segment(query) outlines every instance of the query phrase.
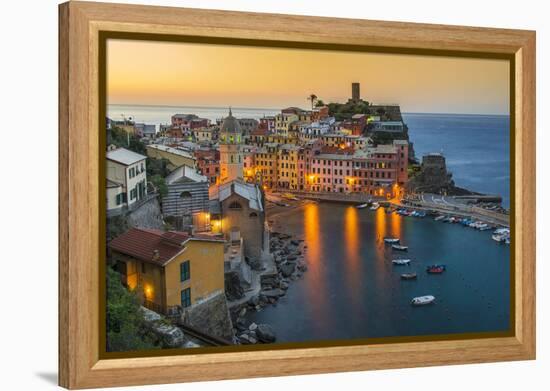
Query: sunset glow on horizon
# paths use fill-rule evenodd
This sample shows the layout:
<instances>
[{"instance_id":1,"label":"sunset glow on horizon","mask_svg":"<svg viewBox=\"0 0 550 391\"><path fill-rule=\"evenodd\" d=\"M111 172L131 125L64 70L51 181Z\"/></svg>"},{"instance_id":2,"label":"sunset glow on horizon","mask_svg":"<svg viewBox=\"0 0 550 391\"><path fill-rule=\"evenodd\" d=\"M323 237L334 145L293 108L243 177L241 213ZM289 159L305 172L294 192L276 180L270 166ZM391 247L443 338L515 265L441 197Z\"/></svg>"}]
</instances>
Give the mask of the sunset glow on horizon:
<instances>
[{"instance_id":1,"label":"sunset glow on horizon","mask_svg":"<svg viewBox=\"0 0 550 391\"><path fill-rule=\"evenodd\" d=\"M109 104L130 104L149 105L278 108L290 106L309 107L308 96L313 93L325 102L346 102L351 95L351 82L361 82L361 98L373 103L399 103L403 112L459 113L482 114L509 114L509 62L504 60L477 59L297 49L248 47L240 46L119 40L109 40L107 44L107 99Z\"/></svg>"}]
</instances>

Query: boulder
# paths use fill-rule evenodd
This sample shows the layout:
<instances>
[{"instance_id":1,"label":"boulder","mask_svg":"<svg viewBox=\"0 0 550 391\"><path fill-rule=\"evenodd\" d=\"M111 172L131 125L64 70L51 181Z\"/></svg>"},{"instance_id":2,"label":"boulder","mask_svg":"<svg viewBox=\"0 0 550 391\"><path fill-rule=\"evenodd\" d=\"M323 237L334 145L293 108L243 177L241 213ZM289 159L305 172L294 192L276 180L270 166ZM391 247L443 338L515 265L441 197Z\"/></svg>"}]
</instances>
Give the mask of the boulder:
<instances>
[{"instance_id":1,"label":"boulder","mask_svg":"<svg viewBox=\"0 0 550 391\"><path fill-rule=\"evenodd\" d=\"M271 298L277 299L280 297L285 295L285 291L281 289L277 288L276 289L266 290L262 291L261 294L262 295L269 301L269 299L273 299Z\"/></svg>"},{"instance_id":2,"label":"boulder","mask_svg":"<svg viewBox=\"0 0 550 391\"><path fill-rule=\"evenodd\" d=\"M253 322L253 323L250 324L248 328L250 331L254 331L256 330L258 326L257 324Z\"/></svg>"},{"instance_id":3,"label":"boulder","mask_svg":"<svg viewBox=\"0 0 550 391\"><path fill-rule=\"evenodd\" d=\"M257 307L255 306L259 305L259 300L260 302L259 296L255 295L257 296L253 296L249 299L248 304L253 307Z\"/></svg>"},{"instance_id":4,"label":"boulder","mask_svg":"<svg viewBox=\"0 0 550 391\"><path fill-rule=\"evenodd\" d=\"M238 318L235 325L236 327L239 331L243 331L247 329L246 323L244 319L242 318Z\"/></svg>"},{"instance_id":5,"label":"boulder","mask_svg":"<svg viewBox=\"0 0 550 391\"><path fill-rule=\"evenodd\" d=\"M280 265L279 266L280 271L283 276L286 277L290 277L294 271L295 269L295 265L296 264L287 262Z\"/></svg>"},{"instance_id":6,"label":"boulder","mask_svg":"<svg viewBox=\"0 0 550 391\"><path fill-rule=\"evenodd\" d=\"M226 272L224 276L225 290L226 296L229 301L241 299L244 295L244 290L241 284L240 278L237 272L232 271L230 272Z\"/></svg>"},{"instance_id":7,"label":"boulder","mask_svg":"<svg viewBox=\"0 0 550 391\"><path fill-rule=\"evenodd\" d=\"M261 342L268 343L270 343L275 342L276 338L275 334L273 330L270 325L264 324L259 324L256 330L256 334L258 338Z\"/></svg>"}]
</instances>

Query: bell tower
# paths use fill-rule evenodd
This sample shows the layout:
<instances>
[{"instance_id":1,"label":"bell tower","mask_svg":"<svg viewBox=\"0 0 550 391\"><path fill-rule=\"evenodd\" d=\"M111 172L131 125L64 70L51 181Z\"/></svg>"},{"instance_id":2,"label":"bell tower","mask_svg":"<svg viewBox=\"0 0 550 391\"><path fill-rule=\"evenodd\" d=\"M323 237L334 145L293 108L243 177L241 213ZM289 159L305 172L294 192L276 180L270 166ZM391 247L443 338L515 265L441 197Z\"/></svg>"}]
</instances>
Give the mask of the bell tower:
<instances>
[{"instance_id":1,"label":"bell tower","mask_svg":"<svg viewBox=\"0 0 550 391\"><path fill-rule=\"evenodd\" d=\"M241 150L242 138L242 131L239 122L232 114L231 107L229 110L229 114L223 121L220 130L220 140L219 144L220 156L220 182L221 184L238 179L243 179L243 158Z\"/></svg>"}]
</instances>

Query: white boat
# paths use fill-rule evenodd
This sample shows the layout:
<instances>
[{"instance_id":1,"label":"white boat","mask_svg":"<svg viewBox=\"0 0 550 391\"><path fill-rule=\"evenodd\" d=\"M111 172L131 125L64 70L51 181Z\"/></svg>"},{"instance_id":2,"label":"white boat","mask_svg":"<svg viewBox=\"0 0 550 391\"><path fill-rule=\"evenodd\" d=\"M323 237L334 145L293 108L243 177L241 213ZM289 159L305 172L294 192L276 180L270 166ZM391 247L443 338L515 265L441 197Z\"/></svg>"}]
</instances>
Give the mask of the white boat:
<instances>
[{"instance_id":1,"label":"white boat","mask_svg":"<svg viewBox=\"0 0 550 391\"><path fill-rule=\"evenodd\" d=\"M367 207L368 205L368 203L362 203L364 204L357 205L356 208L359 209L363 209Z\"/></svg>"},{"instance_id":2,"label":"white boat","mask_svg":"<svg viewBox=\"0 0 550 391\"><path fill-rule=\"evenodd\" d=\"M501 243L505 242L506 238L509 237L508 235L504 234L493 234L492 237L493 240L499 243Z\"/></svg>"},{"instance_id":3,"label":"white boat","mask_svg":"<svg viewBox=\"0 0 550 391\"><path fill-rule=\"evenodd\" d=\"M411 300L411 304L415 306L420 306L430 304L434 302L435 301L435 297L431 295L426 295L424 296L415 297Z\"/></svg>"},{"instance_id":4,"label":"white boat","mask_svg":"<svg viewBox=\"0 0 550 391\"><path fill-rule=\"evenodd\" d=\"M393 244L395 243L399 243L400 239L399 238L395 238L387 237L388 238L384 238L384 242L387 243Z\"/></svg>"},{"instance_id":5,"label":"white boat","mask_svg":"<svg viewBox=\"0 0 550 391\"><path fill-rule=\"evenodd\" d=\"M370 208L370 210L376 211L380 206L379 203L374 202Z\"/></svg>"},{"instance_id":6,"label":"white boat","mask_svg":"<svg viewBox=\"0 0 550 391\"><path fill-rule=\"evenodd\" d=\"M508 228L499 228L497 229L492 233L499 235L502 234L508 234L510 233L510 229Z\"/></svg>"},{"instance_id":7,"label":"white boat","mask_svg":"<svg viewBox=\"0 0 550 391\"><path fill-rule=\"evenodd\" d=\"M408 246L399 245L395 244L393 244L392 247L392 249L399 251L406 251L408 250Z\"/></svg>"},{"instance_id":8,"label":"white boat","mask_svg":"<svg viewBox=\"0 0 550 391\"><path fill-rule=\"evenodd\" d=\"M392 263L396 265L406 265L410 264L411 260L409 259L396 259L392 260Z\"/></svg>"},{"instance_id":9,"label":"white boat","mask_svg":"<svg viewBox=\"0 0 550 391\"><path fill-rule=\"evenodd\" d=\"M434 221L439 221L445 219L446 217L445 215L441 215L436 217L435 216Z\"/></svg>"}]
</instances>

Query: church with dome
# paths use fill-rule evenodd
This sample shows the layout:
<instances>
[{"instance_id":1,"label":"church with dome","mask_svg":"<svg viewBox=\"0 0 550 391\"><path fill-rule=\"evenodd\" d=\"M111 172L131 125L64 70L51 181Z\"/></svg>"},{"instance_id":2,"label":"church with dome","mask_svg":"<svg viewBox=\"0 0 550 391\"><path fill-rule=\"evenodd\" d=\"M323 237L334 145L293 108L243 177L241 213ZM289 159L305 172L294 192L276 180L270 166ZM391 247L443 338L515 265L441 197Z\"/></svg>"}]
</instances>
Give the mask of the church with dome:
<instances>
[{"instance_id":1,"label":"church with dome","mask_svg":"<svg viewBox=\"0 0 550 391\"><path fill-rule=\"evenodd\" d=\"M242 150L243 138L243 131L238 119L233 116L231 108L229 114L223 120L220 127L219 140L220 164L220 173L219 182L211 188L211 199L216 199L221 219L221 231L230 244L239 242L241 238L244 246L244 254L248 259L261 260L264 255L269 253L267 247L268 235L265 229L265 198L261 186L255 183L247 183L243 178L244 155ZM249 273L247 263L234 261L230 262L229 270L239 271L241 280L247 281Z\"/></svg>"},{"instance_id":2,"label":"church with dome","mask_svg":"<svg viewBox=\"0 0 550 391\"><path fill-rule=\"evenodd\" d=\"M231 108L229 110L229 114L223 121L220 128L219 144L220 160L220 184L227 183L238 179L243 180L243 155L241 149L241 144L243 140L243 133L238 120L232 114Z\"/></svg>"}]
</instances>

